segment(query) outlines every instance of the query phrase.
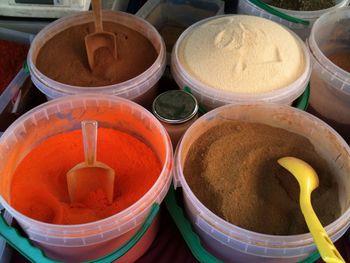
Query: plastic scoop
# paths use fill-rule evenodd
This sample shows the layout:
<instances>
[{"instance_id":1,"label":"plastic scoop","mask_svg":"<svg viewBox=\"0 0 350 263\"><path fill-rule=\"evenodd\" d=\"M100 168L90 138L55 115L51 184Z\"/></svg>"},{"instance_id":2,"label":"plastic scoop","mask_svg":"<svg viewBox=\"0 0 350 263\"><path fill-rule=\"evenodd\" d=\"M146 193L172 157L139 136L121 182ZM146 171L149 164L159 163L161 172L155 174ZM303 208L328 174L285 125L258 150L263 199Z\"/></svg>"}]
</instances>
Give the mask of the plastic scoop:
<instances>
[{"instance_id":1,"label":"plastic scoop","mask_svg":"<svg viewBox=\"0 0 350 263\"><path fill-rule=\"evenodd\" d=\"M285 157L278 160L278 163L287 170L294 175L298 182L300 187L300 207L308 227L313 237L315 243L318 249L323 260L328 263L338 263L345 262L344 260L330 239L320 222L312 207L311 200L311 195L312 191L316 189L319 184L319 180L317 175L314 169L307 163L297 158L293 157Z\"/></svg>"},{"instance_id":2,"label":"plastic scoop","mask_svg":"<svg viewBox=\"0 0 350 263\"><path fill-rule=\"evenodd\" d=\"M104 47L108 48L110 52L114 59L118 58L117 57L116 37L113 33L109 32L103 31L102 17L101 6L100 0L92 0L92 5L95 27L95 33L89 34L85 37L85 44L87 55L89 66L92 71L94 67L95 56L95 52L100 48Z\"/></svg>"},{"instance_id":3,"label":"plastic scoop","mask_svg":"<svg viewBox=\"0 0 350 263\"><path fill-rule=\"evenodd\" d=\"M115 174L114 170L105 164L96 160L97 138L98 125L97 121L89 120L81 122L83 139L85 162L77 164L67 174L67 178L68 190L71 202L83 202L92 193L96 193L99 191L103 191L107 198L108 203L112 203L113 199L114 183Z\"/></svg>"}]
</instances>

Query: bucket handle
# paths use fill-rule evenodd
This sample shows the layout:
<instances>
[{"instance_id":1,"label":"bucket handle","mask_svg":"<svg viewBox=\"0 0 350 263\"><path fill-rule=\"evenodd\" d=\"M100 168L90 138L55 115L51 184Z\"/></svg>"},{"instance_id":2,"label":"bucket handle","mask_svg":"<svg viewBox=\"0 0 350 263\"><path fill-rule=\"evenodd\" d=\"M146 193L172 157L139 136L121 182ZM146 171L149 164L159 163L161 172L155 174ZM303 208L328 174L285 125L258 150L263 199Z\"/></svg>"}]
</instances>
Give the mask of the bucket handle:
<instances>
[{"instance_id":1,"label":"bucket handle","mask_svg":"<svg viewBox=\"0 0 350 263\"><path fill-rule=\"evenodd\" d=\"M7 242L12 247L20 253L30 261L32 262L49 263L59 263L60 261L53 260L45 256L44 252L40 249L36 247L26 238L20 235L18 230L8 225L4 218L4 208L0 214L0 234ZM142 225L138 229L129 240L116 250L113 252L96 260L87 261L84 263L109 263L114 261L121 257L129 251L140 240L151 225L160 208L159 204L155 203L151 206L151 209Z\"/></svg>"},{"instance_id":2,"label":"bucket handle","mask_svg":"<svg viewBox=\"0 0 350 263\"><path fill-rule=\"evenodd\" d=\"M175 191L173 184L169 190L167 195L165 199L165 203L168 211L175 223L182 236L193 255L199 262L204 263L219 263L223 262L208 252L201 244L200 238L192 229L191 224L184 214L183 209L177 204ZM306 257L305 259L298 261L298 263L313 263L320 259L320 253L316 250Z\"/></svg>"},{"instance_id":3,"label":"bucket handle","mask_svg":"<svg viewBox=\"0 0 350 263\"><path fill-rule=\"evenodd\" d=\"M293 105L294 107L300 109L304 111L306 111L308 107L310 94L310 82L307 86L307 87L303 93L294 103L296 105Z\"/></svg>"},{"instance_id":4,"label":"bucket handle","mask_svg":"<svg viewBox=\"0 0 350 263\"><path fill-rule=\"evenodd\" d=\"M250 0L248 1L255 5L269 13L283 19L293 23L302 24L307 26L310 25L310 22L306 20L301 19L296 17L290 16L286 14L267 4L260 0Z\"/></svg>"},{"instance_id":5,"label":"bucket handle","mask_svg":"<svg viewBox=\"0 0 350 263\"><path fill-rule=\"evenodd\" d=\"M167 195L165 199L165 203L168 211L185 241L190 250L192 254L199 262L214 263L221 263L224 262L216 258L202 247L200 239L198 235L193 231L190 223L185 216L181 207L177 204L174 186L172 185L169 190Z\"/></svg>"}]
</instances>

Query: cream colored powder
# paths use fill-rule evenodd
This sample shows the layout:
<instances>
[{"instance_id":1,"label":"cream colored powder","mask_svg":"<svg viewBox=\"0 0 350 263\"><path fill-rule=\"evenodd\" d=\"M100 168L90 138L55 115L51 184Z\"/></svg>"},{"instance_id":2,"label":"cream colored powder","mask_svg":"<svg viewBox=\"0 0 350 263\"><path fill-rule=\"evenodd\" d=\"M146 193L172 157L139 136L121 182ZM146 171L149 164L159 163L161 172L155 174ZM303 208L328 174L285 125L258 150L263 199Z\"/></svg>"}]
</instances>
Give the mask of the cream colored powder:
<instances>
[{"instance_id":1,"label":"cream colored powder","mask_svg":"<svg viewBox=\"0 0 350 263\"><path fill-rule=\"evenodd\" d=\"M304 56L303 51L295 37L280 25L269 20L253 16L236 15L221 17L207 22L193 29L185 38L179 46L179 59L181 64L192 77L213 88L228 91L236 92L261 93L270 91L284 87L292 83L300 77L304 71L305 67Z\"/></svg>"}]
</instances>

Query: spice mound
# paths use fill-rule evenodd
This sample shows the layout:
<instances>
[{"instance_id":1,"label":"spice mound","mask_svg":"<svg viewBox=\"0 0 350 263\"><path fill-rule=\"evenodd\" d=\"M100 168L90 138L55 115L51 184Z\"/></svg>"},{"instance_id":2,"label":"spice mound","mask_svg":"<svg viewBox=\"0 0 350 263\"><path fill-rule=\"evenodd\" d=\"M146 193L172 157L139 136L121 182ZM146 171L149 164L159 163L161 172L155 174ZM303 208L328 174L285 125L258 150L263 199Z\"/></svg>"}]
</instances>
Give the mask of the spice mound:
<instances>
[{"instance_id":1,"label":"spice mound","mask_svg":"<svg viewBox=\"0 0 350 263\"><path fill-rule=\"evenodd\" d=\"M37 68L46 76L56 81L74 86L93 87L110 85L120 83L136 77L148 69L154 62L158 56L157 52L151 42L140 33L122 25L108 22L104 24L104 30L115 34L117 41L117 58L115 61L107 48L100 48L95 53L95 66L92 72L89 68L84 39L86 35L94 32L94 25L91 23L73 26L59 33L46 42L40 50L37 58L35 62Z\"/></svg>"},{"instance_id":2,"label":"spice mound","mask_svg":"<svg viewBox=\"0 0 350 263\"><path fill-rule=\"evenodd\" d=\"M272 21L260 17L239 15L215 18L193 28L179 45L179 62L190 76L211 88L225 91L241 93L262 93L269 92L286 87L296 81L305 71L305 60L302 48L295 37L283 27Z\"/></svg>"},{"instance_id":3,"label":"spice mound","mask_svg":"<svg viewBox=\"0 0 350 263\"><path fill-rule=\"evenodd\" d=\"M4 40L0 40L0 95L20 70L26 58L29 47L28 45L20 44L15 42Z\"/></svg>"},{"instance_id":4,"label":"spice mound","mask_svg":"<svg viewBox=\"0 0 350 263\"><path fill-rule=\"evenodd\" d=\"M332 7L336 4L334 0L283 0L272 0L271 6L272 5L280 8L292 10L307 11L313 11L325 9Z\"/></svg>"},{"instance_id":5,"label":"spice mound","mask_svg":"<svg viewBox=\"0 0 350 263\"><path fill-rule=\"evenodd\" d=\"M294 156L307 162L316 170L320 182L319 186L312 194L312 204L322 224L327 225L340 216L340 206L338 200L338 188L333 176L326 162L316 152L309 140L301 136L282 129L261 124L232 121L227 121L210 129L200 136L191 146L184 165L184 175L192 191L207 208L227 221L242 228L263 234L282 235L292 235L309 232L299 207L299 186L294 176L276 163L279 158L286 156Z\"/></svg>"},{"instance_id":6,"label":"spice mound","mask_svg":"<svg viewBox=\"0 0 350 263\"><path fill-rule=\"evenodd\" d=\"M150 189L157 179L161 170L161 165L154 152L145 144L136 138L124 132L105 128L99 128L98 134L97 160L102 161L115 170L114 198L113 203L109 205L105 193L100 191L91 192L87 198L81 203L70 203L66 177L66 173L73 167L84 160L82 140L82 135L80 130L64 133L51 137L35 148L21 161L14 174L11 186L11 205L20 212L29 217L43 222L57 224L76 224L92 222L111 216L129 207L137 201Z\"/></svg>"}]
</instances>

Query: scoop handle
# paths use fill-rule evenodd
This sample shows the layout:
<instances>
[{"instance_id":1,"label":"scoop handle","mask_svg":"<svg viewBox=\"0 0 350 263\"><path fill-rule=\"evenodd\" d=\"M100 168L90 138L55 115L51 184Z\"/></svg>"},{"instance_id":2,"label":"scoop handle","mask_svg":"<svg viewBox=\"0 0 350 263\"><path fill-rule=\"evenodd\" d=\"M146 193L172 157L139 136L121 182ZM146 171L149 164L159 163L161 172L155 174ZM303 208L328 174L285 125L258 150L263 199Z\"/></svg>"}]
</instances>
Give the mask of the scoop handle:
<instances>
[{"instance_id":1,"label":"scoop handle","mask_svg":"<svg viewBox=\"0 0 350 263\"><path fill-rule=\"evenodd\" d=\"M98 125L97 121L93 120L85 120L81 122L84 150L85 161L87 165L93 166L96 161L97 140Z\"/></svg>"},{"instance_id":2,"label":"scoop handle","mask_svg":"<svg viewBox=\"0 0 350 263\"><path fill-rule=\"evenodd\" d=\"M304 193L301 188L300 201L300 206L306 222L311 233L313 237L314 241L323 260L328 263L345 263L345 261L340 254L329 237L327 233L320 222L313 209L311 203L311 198L309 193Z\"/></svg>"},{"instance_id":3,"label":"scoop handle","mask_svg":"<svg viewBox=\"0 0 350 263\"><path fill-rule=\"evenodd\" d=\"M99 0L92 0L92 7L94 16L95 30L96 33L103 32L102 16L101 7L101 1Z\"/></svg>"}]
</instances>

